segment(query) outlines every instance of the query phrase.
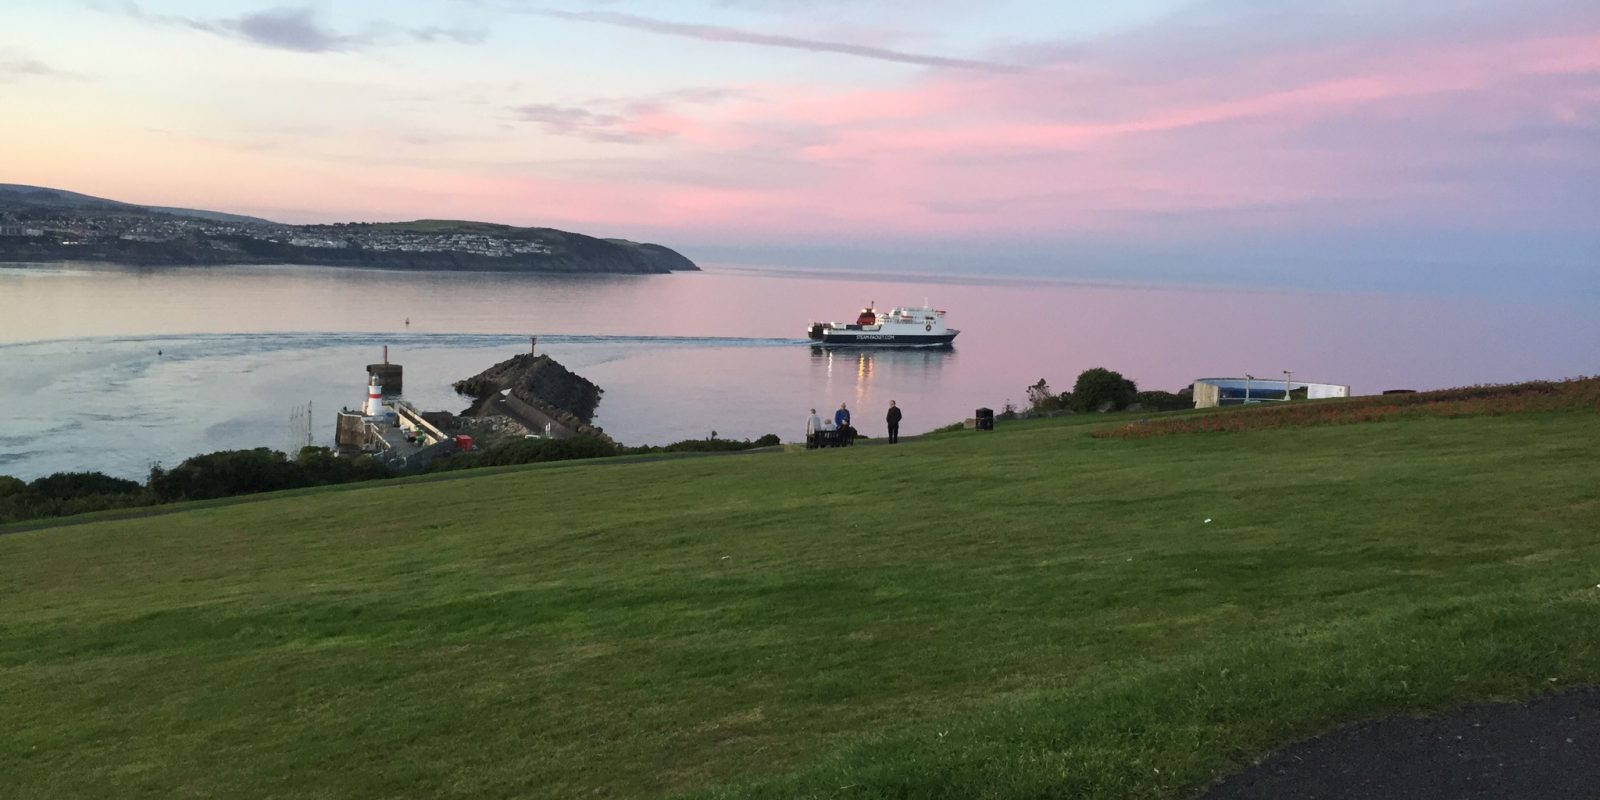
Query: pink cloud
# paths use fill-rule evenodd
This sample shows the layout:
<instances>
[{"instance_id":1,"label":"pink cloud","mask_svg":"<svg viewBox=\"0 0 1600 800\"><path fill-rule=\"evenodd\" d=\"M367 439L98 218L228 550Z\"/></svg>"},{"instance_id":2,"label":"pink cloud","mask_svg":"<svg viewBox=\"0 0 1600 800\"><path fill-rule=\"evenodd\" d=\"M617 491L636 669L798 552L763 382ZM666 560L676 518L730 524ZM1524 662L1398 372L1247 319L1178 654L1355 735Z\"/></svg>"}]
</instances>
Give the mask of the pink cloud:
<instances>
[{"instance_id":1,"label":"pink cloud","mask_svg":"<svg viewBox=\"0 0 1600 800\"><path fill-rule=\"evenodd\" d=\"M1241 120L1314 119L1355 112L1365 105L1421 96L1463 92L1505 90L1530 75L1579 74L1600 71L1600 36L1573 36L1485 46L1452 46L1431 51L1394 53L1365 64L1346 65L1343 74L1303 76L1293 87L1229 97L1234 87L1185 81L1177 87L1130 85L1109 78L1094 86L1075 73L1064 81L1053 75L994 76L982 81L959 80L933 82L898 93L872 92L840 95L825 101L809 97L787 109L796 122L819 120L837 125L837 132L829 141L805 148L802 156L820 161L917 152L933 154L1014 151L1020 149L1075 150L1110 140ZM1117 97L1131 95L1147 97L1147 105L1111 121L1039 120L1033 108L1040 98L1059 91L1103 95L1109 108L1124 103ZM1255 65L1262 73L1277 74L1281 65L1268 62Z\"/></svg>"},{"instance_id":2,"label":"pink cloud","mask_svg":"<svg viewBox=\"0 0 1600 800\"><path fill-rule=\"evenodd\" d=\"M743 151L694 154L701 159L726 159L732 169L754 150L808 165L818 183L785 203L793 212L772 227L795 227L800 219L824 231L864 225L909 233L969 233L1085 229L1130 222L1131 215L1240 210L1284 218L1336 215L1342 223L1360 224L1406 217L1441 220L1455 212L1505 211L1503 200L1488 203L1458 182L1447 187L1395 175L1396 170L1418 165L1443 173L1454 167L1471 173L1485 157L1516 170L1517 147L1486 153L1473 139L1526 124L1531 104L1552 124L1576 124L1595 110L1593 85L1600 70L1600 33L1503 40L1272 55L1175 80L1152 79L1147 69L1123 74L1109 68L1065 67L1001 75L938 75L898 91L823 92L809 87L746 87L747 94L766 100L733 104L694 124L705 130L741 131ZM1320 133L1333 128L1353 130L1362 141L1343 145ZM1254 76L1254 86L1232 80L1242 74ZM1541 203L1534 186L1529 212ZM1495 190L1485 182L1472 190Z\"/></svg>"},{"instance_id":3,"label":"pink cloud","mask_svg":"<svg viewBox=\"0 0 1600 800\"><path fill-rule=\"evenodd\" d=\"M231 174L230 186L250 186L247 204L219 197L215 205L242 210L299 207L315 196L335 204L295 216L345 219L456 216L571 227L613 236L644 228L735 240L817 242L891 234L943 239L1011 234L1045 238L1076 232L1154 237L1187 223L1212 229L1429 223L1488 226L1567 220L1597 210L1571 201L1582 176L1600 173L1600 156L1558 135L1600 128L1600 30L1447 41L1336 42L1315 47L1218 54L1090 51L1078 60L1016 72L933 70L898 88L838 89L809 83L767 84L563 106L522 103L525 114L502 131L479 130L459 144L430 143L425 157L373 147L366 133L316 155L293 147L245 149L206 144L161 161L173 197L107 192L150 202L196 204L184 190L218 192L211 175ZM518 157L553 139L572 144L581 157ZM104 183L134 159L74 166Z\"/></svg>"}]
</instances>

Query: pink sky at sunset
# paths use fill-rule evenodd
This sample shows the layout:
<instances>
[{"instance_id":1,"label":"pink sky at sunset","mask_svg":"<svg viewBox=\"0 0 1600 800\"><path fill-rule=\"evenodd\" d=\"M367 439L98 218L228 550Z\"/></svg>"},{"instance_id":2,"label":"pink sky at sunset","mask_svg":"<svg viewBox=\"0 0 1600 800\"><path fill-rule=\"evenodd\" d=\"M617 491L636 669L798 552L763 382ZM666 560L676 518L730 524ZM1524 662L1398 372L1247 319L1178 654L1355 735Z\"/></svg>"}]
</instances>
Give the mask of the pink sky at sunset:
<instances>
[{"instance_id":1,"label":"pink sky at sunset","mask_svg":"<svg viewBox=\"0 0 1600 800\"><path fill-rule=\"evenodd\" d=\"M1309 243L1364 262L1390 257L1485 276L1489 259L1524 255L1553 286L1600 291L1600 7L1575 1L1474 2L1397 10L1380 3L1161 2L1067 6L1019 0L973 8L952 3L573 3L548 7L512 2L272 5L243 2L23 3L6 11L14 34L0 45L0 182L36 184L144 203L212 208L294 222L457 217L660 240L708 260L849 265L883 260L982 270L998 248L1030 269L1072 276L1232 280L1221 265L1254 259L1247 283L1275 273L1266 264ZM1287 283L1323 281L1287 265L1277 275ZM1152 267L1177 255L1196 265Z\"/></svg>"}]
</instances>

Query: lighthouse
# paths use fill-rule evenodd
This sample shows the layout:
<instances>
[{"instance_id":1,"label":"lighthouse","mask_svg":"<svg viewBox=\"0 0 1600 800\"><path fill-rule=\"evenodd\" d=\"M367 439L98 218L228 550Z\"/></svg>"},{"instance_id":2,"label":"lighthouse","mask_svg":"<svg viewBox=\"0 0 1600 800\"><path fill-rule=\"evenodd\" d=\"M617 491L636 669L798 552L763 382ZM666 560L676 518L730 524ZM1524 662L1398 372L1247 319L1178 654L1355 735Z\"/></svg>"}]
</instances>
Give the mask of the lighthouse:
<instances>
[{"instance_id":1,"label":"lighthouse","mask_svg":"<svg viewBox=\"0 0 1600 800\"><path fill-rule=\"evenodd\" d=\"M364 415L370 417L383 416L384 410L381 399L382 389L377 375L372 375L369 380L366 403L363 411Z\"/></svg>"}]
</instances>

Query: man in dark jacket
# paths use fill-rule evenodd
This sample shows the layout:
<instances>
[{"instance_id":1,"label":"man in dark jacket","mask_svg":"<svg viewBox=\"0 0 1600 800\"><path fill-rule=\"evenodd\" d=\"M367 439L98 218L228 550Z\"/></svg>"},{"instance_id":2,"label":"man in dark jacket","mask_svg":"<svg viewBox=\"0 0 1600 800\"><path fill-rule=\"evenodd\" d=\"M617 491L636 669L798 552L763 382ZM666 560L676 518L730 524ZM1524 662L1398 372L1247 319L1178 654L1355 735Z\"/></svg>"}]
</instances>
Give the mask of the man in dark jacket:
<instances>
[{"instance_id":1,"label":"man in dark jacket","mask_svg":"<svg viewBox=\"0 0 1600 800\"><path fill-rule=\"evenodd\" d=\"M897 406L894 400L890 400L886 418L888 434L888 443L893 444L898 443L898 432L899 424L902 418L902 412Z\"/></svg>"},{"instance_id":2,"label":"man in dark jacket","mask_svg":"<svg viewBox=\"0 0 1600 800\"><path fill-rule=\"evenodd\" d=\"M851 416L846 404L842 403L834 415L835 424L838 429L839 442L844 445L853 444L856 431L851 425Z\"/></svg>"}]
</instances>

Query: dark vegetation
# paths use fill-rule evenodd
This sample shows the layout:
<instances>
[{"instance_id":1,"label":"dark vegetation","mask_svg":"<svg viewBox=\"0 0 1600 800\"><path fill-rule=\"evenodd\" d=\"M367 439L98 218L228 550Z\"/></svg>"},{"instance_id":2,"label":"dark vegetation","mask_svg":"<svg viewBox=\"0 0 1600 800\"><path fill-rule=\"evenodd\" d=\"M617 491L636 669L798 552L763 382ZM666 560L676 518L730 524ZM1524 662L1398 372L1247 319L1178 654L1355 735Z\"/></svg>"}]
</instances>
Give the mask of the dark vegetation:
<instances>
[{"instance_id":1,"label":"dark vegetation","mask_svg":"<svg viewBox=\"0 0 1600 800\"><path fill-rule=\"evenodd\" d=\"M704 439L688 439L662 446L650 446L622 447L623 454L645 454L669 452L731 452L758 448L778 446L782 442L776 434L768 434L753 440L732 440L718 438L713 430L711 437Z\"/></svg>"},{"instance_id":2,"label":"dark vegetation","mask_svg":"<svg viewBox=\"0 0 1600 800\"><path fill-rule=\"evenodd\" d=\"M578 436L565 439L526 439L509 442L480 452L458 455L436 462L429 471L451 471L481 467L504 466L580 459L665 453L694 453L735 452L782 444L777 434L767 434L755 440L734 440L717 438L714 433L706 439L688 439L661 446L622 446L596 437Z\"/></svg>"},{"instance_id":3,"label":"dark vegetation","mask_svg":"<svg viewBox=\"0 0 1600 800\"><path fill-rule=\"evenodd\" d=\"M1115 371L1098 367L1080 373L1071 392L1055 393L1044 378L1025 388L1026 406L1020 410L1012 401L1007 401L1000 416L1004 419L1032 416L1048 416L1059 413L1081 413L1129 410L1166 411L1192 408L1192 393L1187 389L1176 393L1161 391L1139 391L1134 381Z\"/></svg>"},{"instance_id":4,"label":"dark vegetation","mask_svg":"<svg viewBox=\"0 0 1600 800\"><path fill-rule=\"evenodd\" d=\"M189 458L173 469L152 468L148 485L157 502L210 499L255 493L377 479L389 476L389 471L372 457L338 458L326 447L304 447L295 459L289 460L280 452L264 448L216 452Z\"/></svg>"},{"instance_id":5,"label":"dark vegetation","mask_svg":"<svg viewBox=\"0 0 1600 800\"><path fill-rule=\"evenodd\" d=\"M453 471L483 467L501 466L617 456L619 448L612 443L593 437L577 436L564 439L525 439L512 441L481 451L454 455L436 462L429 468L431 472Z\"/></svg>"},{"instance_id":6,"label":"dark vegetation","mask_svg":"<svg viewBox=\"0 0 1600 800\"><path fill-rule=\"evenodd\" d=\"M371 456L341 457L326 447L304 447L292 460L281 452L265 448L213 452L195 456L170 469L154 466L145 484L96 472L57 473L28 482L0 474L0 524L108 510L364 481L391 477L395 474ZM599 437L579 436L566 439L521 439L479 452L458 454L434 463L431 472L631 455L682 452L730 452L780 445L779 437L770 433L753 441L721 439L714 434L706 439L690 439L662 446L621 446Z\"/></svg>"},{"instance_id":7,"label":"dark vegetation","mask_svg":"<svg viewBox=\"0 0 1600 800\"><path fill-rule=\"evenodd\" d=\"M154 466L146 483L108 476L99 472L57 473L26 482L10 476L0 476L0 524L12 522L190 500L203 500L272 491L371 480L390 476L390 472L372 457L340 458L327 448L306 447L292 460L280 452L264 448L216 452L194 456L170 469Z\"/></svg>"},{"instance_id":8,"label":"dark vegetation","mask_svg":"<svg viewBox=\"0 0 1600 800\"><path fill-rule=\"evenodd\" d=\"M145 487L134 481L115 478L96 472L57 473L28 482L9 476L0 475L0 523L48 517L64 516L116 508L149 505L155 502Z\"/></svg>"}]
</instances>

